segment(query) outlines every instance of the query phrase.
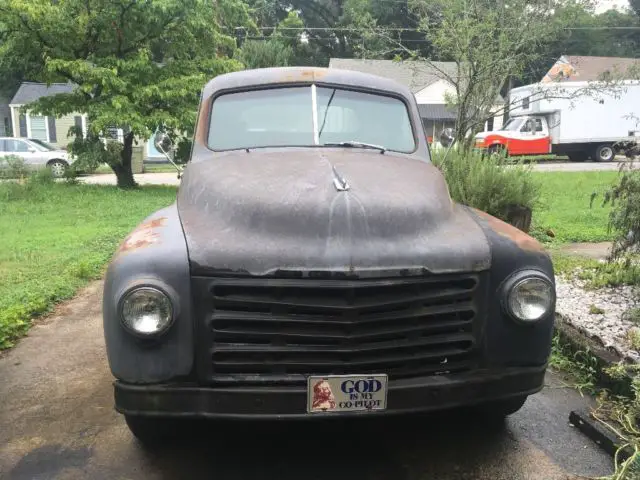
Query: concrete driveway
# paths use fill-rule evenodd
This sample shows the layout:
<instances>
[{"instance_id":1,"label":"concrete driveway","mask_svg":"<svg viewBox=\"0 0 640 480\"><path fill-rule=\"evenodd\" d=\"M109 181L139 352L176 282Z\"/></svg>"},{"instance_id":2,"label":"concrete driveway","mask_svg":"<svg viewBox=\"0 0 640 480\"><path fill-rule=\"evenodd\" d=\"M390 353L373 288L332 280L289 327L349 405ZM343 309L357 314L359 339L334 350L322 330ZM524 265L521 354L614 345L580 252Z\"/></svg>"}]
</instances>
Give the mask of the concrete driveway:
<instances>
[{"instance_id":1,"label":"concrete driveway","mask_svg":"<svg viewBox=\"0 0 640 480\"><path fill-rule=\"evenodd\" d=\"M563 172L594 171L617 171L620 167L620 162L614 162L602 163L596 162L550 162L546 163L539 163L534 167L534 171ZM175 173L146 173L135 175L135 180L142 185L179 185L180 181ZM116 185L116 178L114 174L101 174L81 177L79 181L90 184ZM635 163L632 168L640 168L640 163Z\"/></svg>"},{"instance_id":2,"label":"concrete driveway","mask_svg":"<svg viewBox=\"0 0 640 480\"><path fill-rule=\"evenodd\" d=\"M568 423L568 412L586 401L570 388L566 388L555 375L548 375L547 386L541 393L530 398L524 408L501 427L490 428L477 421L469 423L456 416L440 414L416 418L322 423L203 423L192 430L191 440L153 451L144 451L128 432L123 420L112 408L112 379L106 363L101 324L101 282L95 282L30 331L30 335L0 359L0 478L13 480L52 479L293 479L341 479L438 480L461 479L488 480L558 480L611 474L612 461Z\"/></svg>"}]
</instances>

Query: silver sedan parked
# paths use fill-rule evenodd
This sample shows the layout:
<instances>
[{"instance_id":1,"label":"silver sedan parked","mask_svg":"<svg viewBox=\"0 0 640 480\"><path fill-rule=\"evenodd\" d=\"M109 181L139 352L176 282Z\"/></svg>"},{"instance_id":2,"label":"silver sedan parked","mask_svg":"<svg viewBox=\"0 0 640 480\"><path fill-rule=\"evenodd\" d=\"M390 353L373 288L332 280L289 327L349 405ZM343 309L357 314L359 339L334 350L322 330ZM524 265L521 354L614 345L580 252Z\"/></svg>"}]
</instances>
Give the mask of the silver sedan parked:
<instances>
[{"instance_id":1,"label":"silver sedan parked","mask_svg":"<svg viewBox=\"0 0 640 480\"><path fill-rule=\"evenodd\" d=\"M33 139L22 138L0 137L0 162L3 157L12 156L17 156L23 159L28 168L39 168L46 167L50 168L53 176L57 178L64 176L65 171L73 161L69 153L45 142Z\"/></svg>"}]
</instances>

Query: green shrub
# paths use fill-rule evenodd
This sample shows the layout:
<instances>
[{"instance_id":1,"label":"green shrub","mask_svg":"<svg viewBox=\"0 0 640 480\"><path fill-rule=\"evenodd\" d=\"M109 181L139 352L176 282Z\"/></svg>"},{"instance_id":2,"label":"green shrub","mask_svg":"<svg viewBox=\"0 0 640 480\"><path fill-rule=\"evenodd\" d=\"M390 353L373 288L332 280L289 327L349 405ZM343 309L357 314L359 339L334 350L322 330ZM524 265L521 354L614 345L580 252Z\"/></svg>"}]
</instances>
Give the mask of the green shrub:
<instances>
[{"instance_id":1,"label":"green shrub","mask_svg":"<svg viewBox=\"0 0 640 480\"><path fill-rule=\"evenodd\" d=\"M510 209L514 206L523 207L533 210L539 201L540 193L539 185L534 179L532 173L533 164L515 163L507 161L504 157L496 155L487 156L474 152L464 153L453 149L447 154L442 150L434 152L432 161L443 173L447 182L451 196L456 202L479 209L506 221Z\"/></svg>"},{"instance_id":2,"label":"green shrub","mask_svg":"<svg viewBox=\"0 0 640 480\"><path fill-rule=\"evenodd\" d=\"M122 144L113 140L107 140L105 143L99 136L89 132L85 137L79 127L71 127L69 131L69 136L74 136L74 140L68 145L68 149L71 154L75 156L75 160L72 165L70 177L74 177L77 173L92 173L100 166L104 164L111 166L121 163Z\"/></svg>"},{"instance_id":3,"label":"green shrub","mask_svg":"<svg viewBox=\"0 0 640 480\"><path fill-rule=\"evenodd\" d=\"M640 171L629 169L622 170L616 185L604 194L604 204L612 203L612 208L609 219L609 228L616 236L612 250L612 258L618 258L630 254L640 253ZM592 196L592 202L596 195L595 192Z\"/></svg>"},{"instance_id":4,"label":"green shrub","mask_svg":"<svg viewBox=\"0 0 640 480\"><path fill-rule=\"evenodd\" d=\"M4 201L8 202L25 199L29 199L35 201L42 201L46 196L48 191L47 187L54 184L55 180L51 172L47 167L35 170L29 171L22 173L18 181L8 181L0 183L0 201Z\"/></svg>"},{"instance_id":5,"label":"green shrub","mask_svg":"<svg viewBox=\"0 0 640 480\"><path fill-rule=\"evenodd\" d=\"M0 157L0 178L17 179L21 179L27 177L30 171L23 158L15 155L7 155L9 156Z\"/></svg>"}]
</instances>

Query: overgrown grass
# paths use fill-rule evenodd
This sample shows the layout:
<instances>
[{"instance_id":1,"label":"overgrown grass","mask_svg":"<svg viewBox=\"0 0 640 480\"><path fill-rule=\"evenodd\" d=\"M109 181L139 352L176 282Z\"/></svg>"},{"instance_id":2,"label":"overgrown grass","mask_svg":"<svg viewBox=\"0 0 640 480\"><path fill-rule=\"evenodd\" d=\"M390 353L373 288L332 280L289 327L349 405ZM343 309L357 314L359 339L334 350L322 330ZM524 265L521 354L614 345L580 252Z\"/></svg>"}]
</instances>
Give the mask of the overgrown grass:
<instances>
[{"instance_id":1,"label":"overgrown grass","mask_svg":"<svg viewBox=\"0 0 640 480\"><path fill-rule=\"evenodd\" d=\"M554 243L579 242L592 242L613 241L614 233L608 231L609 214L611 210L610 206L602 206L604 192L614 183L618 176L617 172L599 171L597 172L533 172L533 177L540 185L540 202L533 215L534 232L539 239ZM592 193L598 194L590 207ZM553 236L547 235L547 231L551 231Z\"/></svg>"},{"instance_id":2,"label":"overgrown grass","mask_svg":"<svg viewBox=\"0 0 640 480\"><path fill-rule=\"evenodd\" d=\"M446 180L452 198L459 203L479 209L504 220L508 220L509 213L512 207L525 207L533 210L537 207L539 198L539 182L534 179L532 173L532 165L527 165L521 162L514 164L511 160L498 156L483 156L479 153L473 152L465 154L456 150L448 152L441 150L434 153L432 159L434 163L442 172Z\"/></svg>"},{"instance_id":3,"label":"overgrown grass","mask_svg":"<svg viewBox=\"0 0 640 480\"><path fill-rule=\"evenodd\" d=\"M462 155L452 150L444 160L445 151L434 152L433 161L443 171L453 198L458 202L475 207L504 219L508 206L514 204L527 206L533 209L532 222L532 234L544 242L555 244L571 242L600 242L613 240L615 234L608 229L610 205L602 206L605 192L614 184L619 175L616 171L574 172L532 172L533 164L516 162L498 157L482 157L478 154ZM596 195L592 203L592 194Z\"/></svg>"},{"instance_id":4,"label":"overgrown grass","mask_svg":"<svg viewBox=\"0 0 640 480\"><path fill-rule=\"evenodd\" d=\"M135 190L123 191L114 187L65 184L40 179L21 184L10 182L0 184L0 304L0 349L7 348L28 330L32 318L49 311L56 302L70 297L91 279L98 278L119 243L130 230L146 216L155 210L171 203L175 197L175 187L150 186Z\"/></svg>"},{"instance_id":5,"label":"overgrown grass","mask_svg":"<svg viewBox=\"0 0 640 480\"><path fill-rule=\"evenodd\" d=\"M581 394L595 392L598 367L596 358L589 352L584 350L574 351L562 342L559 336L555 335L553 339L551 356L549 362L549 367L553 370L562 372L571 376L571 386L575 387Z\"/></svg>"},{"instance_id":6,"label":"overgrown grass","mask_svg":"<svg viewBox=\"0 0 640 480\"><path fill-rule=\"evenodd\" d=\"M585 281L587 288L615 287L623 285L636 285L640 284L640 266L636 264L630 265L624 262L604 262L593 259L561 253L551 249L551 254L553 261L555 273L577 278Z\"/></svg>"},{"instance_id":7,"label":"overgrown grass","mask_svg":"<svg viewBox=\"0 0 640 480\"><path fill-rule=\"evenodd\" d=\"M591 415L601 426L617 436L622 441L615 456L615 471L609 480L640 480L640 366L620 363L609 366L595 357L588 351L563 342L560 335L555 335L550 363L551 368L566 374L570 377L569 385L578 389L582 393L587 392L596 398L596 407L592 409Z\"/></svg>"}]
</instances>

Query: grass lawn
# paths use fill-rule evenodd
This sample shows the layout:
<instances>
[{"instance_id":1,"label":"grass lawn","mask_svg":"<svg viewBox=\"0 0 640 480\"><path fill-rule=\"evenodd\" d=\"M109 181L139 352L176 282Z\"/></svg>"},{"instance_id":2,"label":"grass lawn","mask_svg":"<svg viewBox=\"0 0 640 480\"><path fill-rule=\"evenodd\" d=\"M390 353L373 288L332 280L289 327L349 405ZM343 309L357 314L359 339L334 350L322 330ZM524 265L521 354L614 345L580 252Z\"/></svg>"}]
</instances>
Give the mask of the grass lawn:
<instances>
[{"instance_id":1,"label":"grass lawn","mask_svg":"<svg viewBox=\"0 0 640 480\"><path fill-rule=\"evenodd\" d=\"M117 246L131 229L150 213L173 202L175 195L175 187L146 186L137 190L125 191L105 186L40 183L35 182L22 186L12 183L0 184L0 332L0 349L6 348L27 331L32 318L49 311L56 302L73 296L78 289L92 279L100 277ZM575 173L542 172L533 174L542 187L542 202L533 215L537 233L551 228L556 235L554 243L603 241L611 238L607 231L608 208L601 208L602 191L615 180L617 172L583 172ZM588 208L592 191L600 193L592 209Z\"/></svg>"},{"instance_id":2,"label":"grass lawn","mask_svg":"<svg viewBox=\"0 0 640 480\"><path fill-rule=\"evenodd\" d=\"M32 184L25 187L6 183L0 185L0 303L0 349L6 348L27 331L32 317L49 311L56 302L73 296L78 289L92 279L100 277L106 264L125 235L148 214L173 202L175 198L175 187L149 186L133 191L121 191L114 187L58 184Z\"/></svg>"},{"instance_id":3,"label":"grass lawn","mask_svg":"<svg viewBox=\"0 0 640 480\"><path fill-rule=\"evenodd\" d=\"M598 242L612 240L612 236L607 230L608 217L611 207L602 207L603 192L614 183L618 175L616 171L598 172L534 172L534 176L541 186L541 205L533 212L533 221L536 233L550 229L555 233L554 243L579 242ZM598 194L590 209L590 197L594 191Z\"/></svg>"}]
</instances>

